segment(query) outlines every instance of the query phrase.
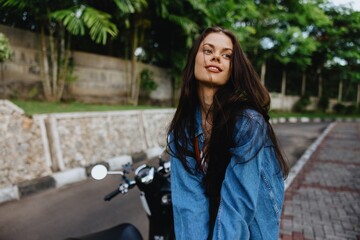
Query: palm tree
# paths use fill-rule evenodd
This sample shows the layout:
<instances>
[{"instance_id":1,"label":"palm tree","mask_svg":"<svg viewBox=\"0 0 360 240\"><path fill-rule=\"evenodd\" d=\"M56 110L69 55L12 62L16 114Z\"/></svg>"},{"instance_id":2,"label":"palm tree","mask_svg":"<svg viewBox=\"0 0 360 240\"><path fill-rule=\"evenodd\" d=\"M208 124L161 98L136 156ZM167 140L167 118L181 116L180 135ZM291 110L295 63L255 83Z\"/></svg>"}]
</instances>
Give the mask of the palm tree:
<instances>
[{"instance_id":1,"label":"palm tree","mask_svg":"<svg viewBox=\"0 0 360 240\"><path fill-rule=\"evenodd\" d=\"M134 53L138 49L142 49L141 46L144 40L144 30L150 27L150 21L144 13L146 10L148 5L147 0L113 0L119 10L118 13L119 17L124 24L129 35L130 42L126 48L130 51L128 51L131 64L130 80L128 86L128 90L129 94L128 98L128 102L134 105L138 104L139 93L140 89L140 79L137 73L137 62L138 54Z\"/></svg>"},{"instance_id":2,"label":"palm tree","mask_svg":"<svg viewBox=\"0 0 360 240\"><path fill-rule=\"evenodd\" d=\"M36 28L40 30L39 54L40 77L42 82L45 98L49 101L58 101L61 99L66 80L71 73L69 69L71 53L70 49L71 35L84 35L87 29L92 40L98 43L105 44L109 35L113 37L117 36L117 29L115 24L111 22L111 16L108 14L93 8L85 4L77 3L80 1L64 0L0 0L0 4L5 8L14 9L16 13L20 14L24 12L33 17Z\"/></svg>"}]
</instances>

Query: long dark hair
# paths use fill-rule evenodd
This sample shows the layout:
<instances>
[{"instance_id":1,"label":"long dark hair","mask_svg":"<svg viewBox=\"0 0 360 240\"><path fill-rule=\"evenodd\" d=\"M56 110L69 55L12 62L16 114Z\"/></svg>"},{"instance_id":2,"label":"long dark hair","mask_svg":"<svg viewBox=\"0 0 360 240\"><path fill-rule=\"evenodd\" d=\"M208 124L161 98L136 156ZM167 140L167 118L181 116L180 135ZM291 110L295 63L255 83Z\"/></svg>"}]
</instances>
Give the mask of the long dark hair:
<instances>
[{"instance_id":1,"label":"long dark hair","mask_svg":"<svg viewBox=\"0 0 360 240\"><path fill-rule=\"evenodd\" d=\"M286 178L289 170L287 163L283 156L279 146L272 127L269 121L270 95L266 88L262 85L256 72L244 53L236 36L230 31L217 27L206 28L197 39L188 54L187 63L183 71L181 93L178 106L168 131L168 134L173 133L175 147L175 151L170 150L170 154L175 154L177 158L181 161L186 169L191 172L186 162L186 156L194 156L193 138L191 139L195 134L195 111L200 102L197 89L198 83L194 74L195 58L201 43L208 34L213 33L224 33L231 39L233 46L233 51L231 59L231 72L229 81L223 86L219 88L215 94L211 108L213 126L207 152L208 168L204 181L206 192L211 198L219 196L226 169L230 159L229 149L234 145L233 138L233 133L236 121L236 117L246 108L251 108L262 114L268 126L268 133L273 143L279 164L284 178Z\"/></svg>"}]
</instances>

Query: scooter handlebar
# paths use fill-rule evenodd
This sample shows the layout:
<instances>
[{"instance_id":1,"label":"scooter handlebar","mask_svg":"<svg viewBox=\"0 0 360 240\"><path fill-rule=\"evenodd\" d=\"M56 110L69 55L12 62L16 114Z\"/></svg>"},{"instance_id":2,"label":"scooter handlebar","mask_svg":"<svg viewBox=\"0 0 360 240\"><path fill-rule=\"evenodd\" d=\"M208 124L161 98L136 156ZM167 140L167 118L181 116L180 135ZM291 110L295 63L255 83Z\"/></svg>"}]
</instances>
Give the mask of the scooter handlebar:
<instances>
[{"instance_id":1,"label":"scooter handlebar","mask_svg":"<svg viewBox=\"0 0 360 240\"><path fill-rule=\"evenodd\" d=\"M117 189L112 192L106 195L104 198L105 201L109 201L120 193L120 191L121 190Z\"/></svg>"}]
</instances>

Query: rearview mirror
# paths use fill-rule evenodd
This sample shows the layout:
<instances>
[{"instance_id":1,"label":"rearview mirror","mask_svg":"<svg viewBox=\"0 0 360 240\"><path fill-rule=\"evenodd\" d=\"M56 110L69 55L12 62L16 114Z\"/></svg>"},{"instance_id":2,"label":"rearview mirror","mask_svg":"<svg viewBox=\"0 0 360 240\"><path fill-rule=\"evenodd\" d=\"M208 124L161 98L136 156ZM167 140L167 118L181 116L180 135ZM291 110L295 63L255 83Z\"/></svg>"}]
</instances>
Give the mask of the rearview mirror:
<instances>
[{"instance_id":1,"label":"rearview mirror","mask_svg":"<svg viewBox=\"0 0 360 240\"><path fill-rule=\"evenodd\" d=\"M92 178L96 179L97 180L101 180L105 178L108 174L118 174L123 175L125 174L121 171L108 171L106 167L104 165L100 164L96 165L92 168L91 173Z\"/></svg>"}]
</instances>

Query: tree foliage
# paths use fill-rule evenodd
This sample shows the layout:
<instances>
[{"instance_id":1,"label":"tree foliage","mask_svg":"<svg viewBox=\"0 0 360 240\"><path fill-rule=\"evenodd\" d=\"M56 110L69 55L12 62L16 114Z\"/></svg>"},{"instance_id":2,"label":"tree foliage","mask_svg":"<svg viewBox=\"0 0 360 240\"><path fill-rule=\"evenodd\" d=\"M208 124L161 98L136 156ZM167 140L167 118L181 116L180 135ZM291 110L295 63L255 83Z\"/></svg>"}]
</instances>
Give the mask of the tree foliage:
<instances>
[{"instance_id":1,"label":"tree foliage","mask_svg":"<svg viewBox=\"0 0 360 240\"><path fill-rule=\"evenodd\" d=\"M3 61L11 59L12 53L12 49L10 45L10 43L7 37L2 33L0 33L0 63L5 62Z\"/></svg>"},{"instance_id":2,"label":"tree foliage","mask_svg":"<svg viewBox=\"0 0 360 240\"><path fill-rule=\"evenodd\" d=\"M73 47L69 44L63 49L89 51L125 58L131 60L129 94L129 99L136 105L139 92L140 84L139 77L135 75L138 61L157 65L168 69L172 76L173 86L178 86L188 50L199 33L207 27L217 25L230 29L237 35L244 50L261 75L263 81L271 91L279 91L280 76L284 73L289 77L287 84L289 93L296 93L299 86L297 79L302 79L303 87L310 95L319 95L323 86L330 89L344 80L344 98L354 100L354 84L360 84L360 13L347 6L340 7L334 6L327 0L178 0L114 0L110 1L92 0L31 0L0 0L2 7L0 14L5 24L22 27L57 38L61 36L64 43L74 42ZM334 97L333 91L325 91L330 97ZM48 43L47 48L49 52L53 47ZM64 62L65 54L58 63ZM140 51L141 55L135 55L135 51Z\"/></svg>"},{"instance_id":3,"label":"tree foliage","mask_svg":"<svg viewBox=\"0 0 360 240\"><path fill-rule=\"evenodd\" d=\"M115 24L111 22L111 15L100 11L91 7L84 5L77 6L73 6L68 9L59 10L52 13L49 15L56 20L64 25L69 33L76 36L81 36L85 35L86 29L89 29L89 34L91 39L97 43L106 44L107 39L109 35L113 37L117 36L118 30Z\"/></svg>"}]
</instances>

